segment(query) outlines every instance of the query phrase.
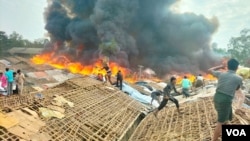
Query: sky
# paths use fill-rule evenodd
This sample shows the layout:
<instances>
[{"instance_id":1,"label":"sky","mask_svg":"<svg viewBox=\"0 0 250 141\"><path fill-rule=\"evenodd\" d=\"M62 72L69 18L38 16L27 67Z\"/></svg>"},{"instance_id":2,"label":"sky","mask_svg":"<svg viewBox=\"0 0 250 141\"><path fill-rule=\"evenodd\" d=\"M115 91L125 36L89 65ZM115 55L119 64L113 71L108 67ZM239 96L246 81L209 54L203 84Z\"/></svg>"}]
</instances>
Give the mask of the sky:
<instances>
[{"instance_id":1,"label":"sky","mask_svg":"<svg viewBox=\"0 0 250 141\"><path fill-rule=\"evenodd\" d=\"M226 48L229 41L231 37L239 36L240 31L245 28L250 28L250 10L249 6L250 4L250 0L177 0L177 2L171 7L172 11L177 13L192 12L198 15L203 15L208 18L217 17L220 25L217 31L213 36L212 42L216 42L219 48ZM5 31L8 35L15 31L23 36L24 39L33 40L46 37L45 23L43 14L44 10L47 5L47 0L0 0L0 31Z\"/></svg>"},{"instance_id":2,"label":"sky","mask_svg":"<svg viewBox=\"0 0 250 141\"><path fill-rule=\"evenodd\" d=\"M43 13L44 13L44 9L47 5L47 0L0 0L0 31L4 31L9 35L14 31L22 35L24 39L27 39L32 41L39 38L44 38L46 34L46 30L44 29L45 25Z\"/></svg>"},{"instance_id":3,"label":"sky","mask_svg":"<svg viewBox=\"0 0 250 141\"><path fill-rule=\"evenodd\" d=\"M212 42L218 43L217 44L219 48L227 48L227 44L228 44L231 37L235 37L240 36L240 31L245 28L250 28L250 10L249 6L250 4L250 0L179 0L179 2L174 4L171 8L173 9L171 10L178 13L191 12L192 12L198 15L203 15L208 18L216 17L219 21L219 27L217 31L213 36Z\"/></svg>"}]
</instances>

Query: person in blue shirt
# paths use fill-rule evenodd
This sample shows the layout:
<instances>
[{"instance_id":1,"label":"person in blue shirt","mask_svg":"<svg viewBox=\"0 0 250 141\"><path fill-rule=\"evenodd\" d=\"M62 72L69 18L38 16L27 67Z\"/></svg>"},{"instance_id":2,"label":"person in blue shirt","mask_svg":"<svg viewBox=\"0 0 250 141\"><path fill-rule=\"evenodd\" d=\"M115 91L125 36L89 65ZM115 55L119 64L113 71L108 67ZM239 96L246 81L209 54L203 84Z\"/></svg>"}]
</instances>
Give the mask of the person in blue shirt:
<instances>
[{"instance_id":1,"label":"person in blue shirt","mask_svg":"<svg viewBox=\"0 0 250 141\"><path fill-rule=\"evenodd\" d=\"M190 87L191 89L192 84L188 78L186 77L188 76L184 76L184 79L182 81L182 95L183 93L184 97L186 97L186 98L190 96L189 91Z\"/></svg>"},{"instance_id":2,"label":"person in blue shirt","mask_svg":"<svg viewBox=\"0 0 250 141\"><path fill-rule=\"evenodd\" d=\"M13 94L13 89L14 75L13 77L14 71L9 69L9 68L4 69L6 70L5 75L7 78L7 83L8 81L7 88L7 94L9 95Z\"/></svg>"}]
</instances>

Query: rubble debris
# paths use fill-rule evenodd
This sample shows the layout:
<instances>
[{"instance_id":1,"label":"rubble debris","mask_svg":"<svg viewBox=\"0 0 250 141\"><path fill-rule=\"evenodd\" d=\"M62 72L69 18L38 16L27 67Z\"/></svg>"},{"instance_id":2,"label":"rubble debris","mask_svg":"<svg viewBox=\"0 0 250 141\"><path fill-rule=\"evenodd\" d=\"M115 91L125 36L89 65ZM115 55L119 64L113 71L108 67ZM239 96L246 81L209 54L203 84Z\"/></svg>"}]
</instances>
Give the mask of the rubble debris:
<instances>
[{"instance_id":1,"label":"rubble debris","mask_svg":"<svg viewBox=\"0 0 250 141\"><path fill-rule=\"evenodd\" d=\"M55 95L55 97L52 102L53 105L60 106L64 106L62 105L67 104L71 107L74 107L74 103L67 100L63 97L61 96Z\"/></svg>"},{"instance_id":2,"label":"rubble debris","mask_svg":"<svg viewBox=\"0 0 250 141\"><path fill-rule=\"evenodd\" d=\"M26 114L29 113L35 113L31 110L27 110L25 107L25 111L28 113L24 113L24 111L20 110L16 110L6 114L8 116L12 118L18 119L16 120L19 121L16 125L6 129L13 134L27 140L30 140L30 137L35 134L39 132L40 128L43 126L45 126L45 123L39 119L40 118L36 116L32 116L35 114Z\"/></svg>"},{"instance_id":3,"label":"rubble debris","mask_svg":"<svg viewBox=\"0 0 250 141\"><path fill-rule=\"evenodd\" d=\"M43 99L44 98L43 94L39 93L37 93L36 95L35 93L35 98L39 99Z\"/></svg>"},{"instance_id":4,"label":"rubble debris","mask_svg":"<svg viewBox=\"0 0 250 141\"><path fill-rule=\"evenodd\" d=\"M18 124L19 122L19 120L17 118L6 115L2 113L0 113L0 126L5 127L3 128L9 129L9 128L14 126Z\"/></svg>"},{"instance_id":5,"label":"rubble debris","mask_svg":"<svg viewBox=\"0 0 250 141\"><path fill-rule=\"evenodd\" d=\"M53 110L46 108L41 107L40 109L39 107L39 112L42 116L46 118L50 118L55 117L61 119L65 117L65 115L58 111Z\"/></svg>"},{"instance_id":6,"label":"rubble debris","mask_svg":"<svg viewBox=\"0 0 250 141\"><path fill-rule=\"evenodd\" d=\"M58 106L50 105L49 105L46 107L52 110L59 111L57 112L64 113L65 111L65 109Z\"/></svg>"}]
</instances>

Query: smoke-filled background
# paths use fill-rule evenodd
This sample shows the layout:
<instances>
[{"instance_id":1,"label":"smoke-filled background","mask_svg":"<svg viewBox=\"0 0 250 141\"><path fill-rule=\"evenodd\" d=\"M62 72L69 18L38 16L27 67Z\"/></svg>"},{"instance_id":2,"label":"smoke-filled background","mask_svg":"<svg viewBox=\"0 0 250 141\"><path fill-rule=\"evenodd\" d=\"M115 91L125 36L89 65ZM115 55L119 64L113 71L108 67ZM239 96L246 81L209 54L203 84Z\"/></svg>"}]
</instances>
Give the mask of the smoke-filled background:
<instances>
[{"instance_id":1,"label":"smoke-filled background","mask_svg":"<svg viewBox=\"0 0 250 141\"><path fill-rule=\"evenodd\" d=\"M178 72L197 72L205 70L218 62L219 58L215 56L210 48L212 35L215 33L218 27L218 22L216 18L208 19L201 15L196 15L192 13L179 14L171 12L170 7L176 0L52 0L48 2L48 6L45 12L46 29L50 36L52 42L46 46L58 53L65 53L75 61L79 61L85 64L90 64L103 55L109 57L111 61L115 61L120 65L124 67L133 68L137 69L139 65L152 68L159 76L173 71Z\"/></svg>"}]
</instances>

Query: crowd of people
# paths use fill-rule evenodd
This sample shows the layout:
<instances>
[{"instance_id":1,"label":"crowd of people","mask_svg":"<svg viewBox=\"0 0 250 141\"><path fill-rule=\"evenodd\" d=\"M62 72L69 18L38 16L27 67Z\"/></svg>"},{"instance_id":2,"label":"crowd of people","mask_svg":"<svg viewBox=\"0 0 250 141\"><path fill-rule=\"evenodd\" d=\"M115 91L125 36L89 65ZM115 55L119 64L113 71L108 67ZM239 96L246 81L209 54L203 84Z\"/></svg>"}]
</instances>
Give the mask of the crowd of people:
<instances>
[{"instance_id":1,"label":"crowd of people","mask_svg":"<svg viewBox=\"0 0 250 141\"><path fill-rule=\"evenodd\" d=\"M181 92L177 92L175 88L176 82L176 78L174 77L171 78L170 81L164 89L163 91L159 90L153 91L151 94L151 99L152 97L151 104L152 106L152 103L155 99L159 104L161 103L160 98L162 95L164 101L164 92L168 95L169 99L170 100L177 101L173 99L173 93L171 94L169 94L172 89L176 91L173 91L178 94L181 94L186 98L190 97L190 91L194 91L198 88L203 88L205 84L204 78L203 78L201 74L199 74L196 78L194 82L192 83L187 76L184 76L181 82L181 86L182 90ZM171 84L173 88L169 87ZM177 103L176 101L175 103Z\"/></svg>"},{"instance_id":2,"label":"crowd of people","mask_svg":"<svg viewBox=\"0 0 250 141\"><path fill-rule=\"evenodd\" d=\"M222 65L211 68L207 71L210 73L217 78L218 78L218 82L216 90L213 101L214 101L214 106L217 113L217 124L215 128L214 133L213 141L217 140L221 134L222 126L224 123L225 125L228 120L232 120L232 102L235 95L236 90L239 90L242 86L242 77L236 74L239 65L238 61L234 59L230 59L227 63ZM176 77L171 77L165 88L161 92L161 90L154 91L150 94L152 98L151 105L154 99L159 103L159 107L158 107L153 110L153 114L157 117L158 113L166 106L169 100L173 102L177 109L178 113L180 113L180 108L179 101L174 97L172 92L179 94L183 94L183 98L184 97L188 98L190 95L189 91L193 88L193 84L190 81L187 76L184 76L181 84L182 88L181 92L177 91L176 86ZM23 89L25 78L24 74L19 70L15 71L6 67L5 72L0 71L0 94L6 95L8 96L14 94L23 94ZM111 76L112 73L108 63L103 62L103 67L106 71L105 79L100 73L97 77L97 79L106 82L111 82L109 83L118 86L122 91L122 87L123 77L121 71L119 70L116 75L116 82L112 83ZM194 87L204 87L204 79L200 73L196 78L194 85ZM219 69L225 68L226 66L228 71L224 72L216 71ZM160 96L164 96L162 100L160 100Z\"/></svg>"},{"instance_id":3,"label":"crowd of people","mask_svg":"<svg viewBox=\"0 0 250 141\"><path fill-rule=\"evenodd\" d=\"M22 73L20 69L16 70L18 71L11 70L13 69L6 68L4 72L0 70L0 94L2 95L9 96L13 94L23 94L23 90L25 78L24 74Z\"/></svg>"}]
</instances>

